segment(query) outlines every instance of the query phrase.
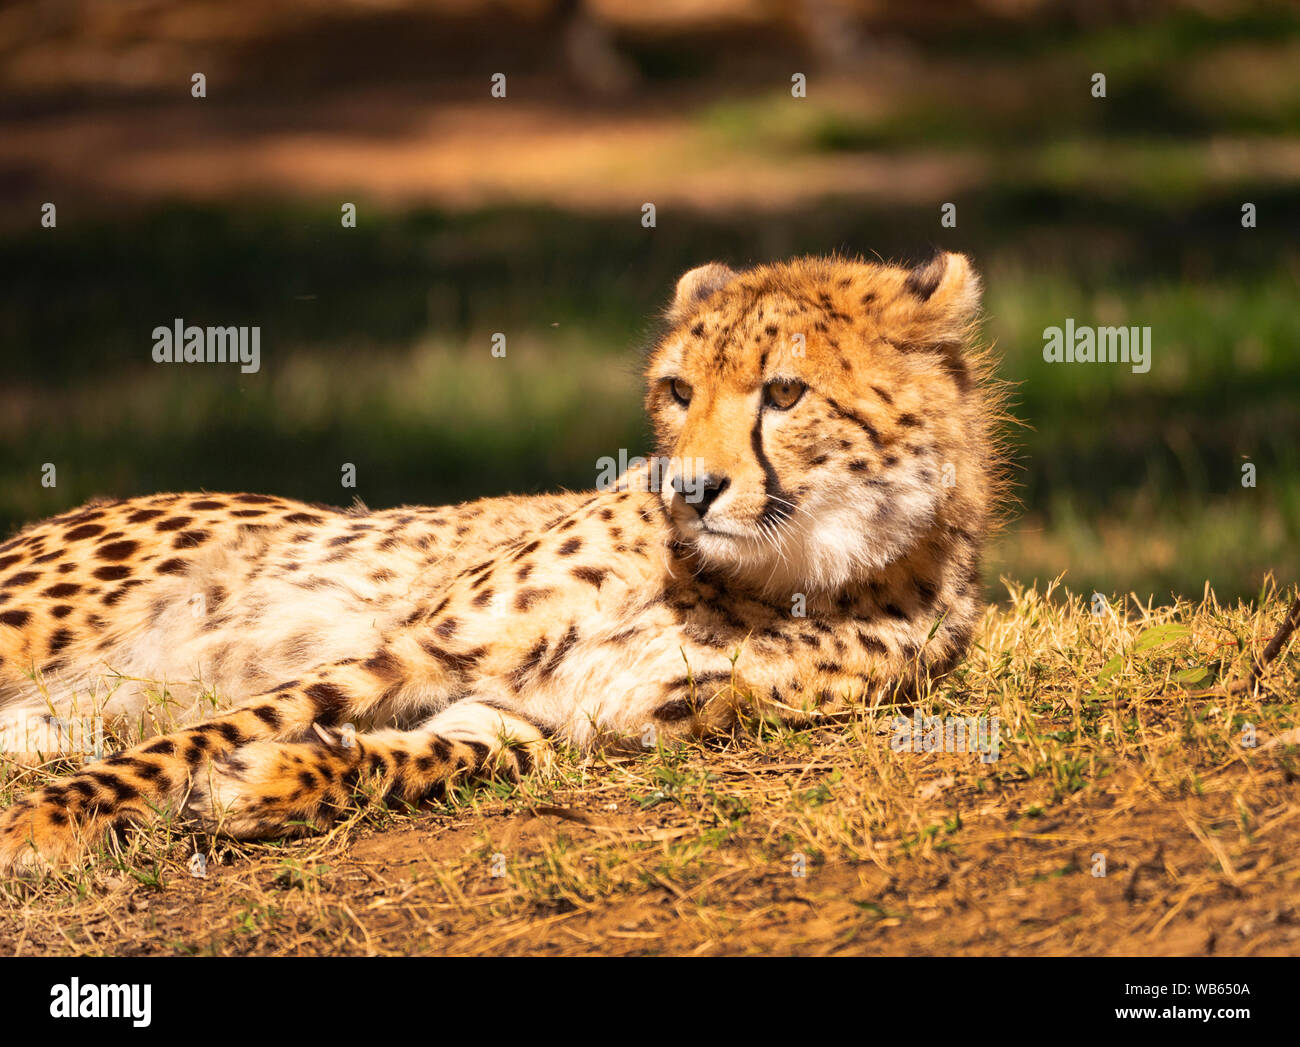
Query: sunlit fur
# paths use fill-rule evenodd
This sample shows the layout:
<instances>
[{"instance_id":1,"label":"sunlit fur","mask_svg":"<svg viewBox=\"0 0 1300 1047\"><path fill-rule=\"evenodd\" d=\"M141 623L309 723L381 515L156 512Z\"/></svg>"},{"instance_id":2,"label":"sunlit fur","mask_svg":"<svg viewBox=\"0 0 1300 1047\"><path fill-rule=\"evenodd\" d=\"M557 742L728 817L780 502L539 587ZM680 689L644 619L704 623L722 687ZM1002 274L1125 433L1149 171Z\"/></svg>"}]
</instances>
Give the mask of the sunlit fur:
<instances>
[{"instance_id":1,"label":"sunlit fur","mask_svg":"<svg viewBox=\"0 0 1300 1047\"><path fill-rule=\"evenodd\" d=\"M684 275L648 364L647 405L670 482L656 489L651 468L595 491L494 498L453 506L343 511L264 494L171 493L97 502L43 522L0 544L0 751L26 764L84 752L85 737L65 737L62 723L98 724L129 743L116 753L18 800L0 815L0 869L67 859L109 826L169 808L209 829L242 837L288 833L345 807L363 775L412 801L460 776L500 769L514 775L549 759L556 741L581 749L653 746L732 729L743 713L805 722L884 700L897 703L959 662L981 612L980 556L1003 481L991 433L998 416L996 385L971 341L980 283L963 256L942 254L913 270L837 259L803 259L738 274L715 262Z\"/></svg>"},{"instance_id":2,"label":"sunlit fur","mask_svg":"<svg viewBox=\"0 0 1300 1047\"><path fill-rule=\"evenodd\" d=\"M683 278L668 318L672 328L653 351L647 371L647 408L655 427L659 454L670 459L676 484L665 482L660 490L681 537L697 549L705 563L729 577L774 595L836 591L870 577L915 548L927 535L955 522L975 532L984 529L1000 477L990 434L998 419L998 400L983 359L970 345L979 301L979 280L961 255L949 255L929 296L922 301L904 268L813 257L736 274L721 266L702 267ZM699 472L727 478L728 486L702 519L676 487L688 490ZM788 410L763 405L763 386L774 380L797 381L807 387L801 399ZM676 378L694 390L688 407L679 403L668 386Z\"/></svg>"}]
</instances>

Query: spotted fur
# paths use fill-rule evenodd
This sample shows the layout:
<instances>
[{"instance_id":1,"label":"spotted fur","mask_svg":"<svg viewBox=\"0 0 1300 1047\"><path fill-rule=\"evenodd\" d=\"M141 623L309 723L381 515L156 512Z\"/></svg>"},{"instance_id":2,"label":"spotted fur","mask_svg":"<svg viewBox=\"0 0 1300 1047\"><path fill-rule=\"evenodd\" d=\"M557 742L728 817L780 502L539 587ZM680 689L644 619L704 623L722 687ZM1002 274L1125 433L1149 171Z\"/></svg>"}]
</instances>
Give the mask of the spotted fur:
<instances>
[{"instance_id":1,"label":"spotted fur","mask_svg":"<svg viewBox=\"0 0 1300 1047\"><path fill-rule=\"evenodd\" d=\"M0 734L10 757L36 762L52 755L43 722L90 716L143 729L144 739L18 801L0 816L0 867L68 860L106 828L167 807L237 838L286 833L290 824L325 820L367 775L388 792L413 799L457 777L498 769L522 774L550 755L550 744L640 746L729 728L742 710L802 720L910 690L922 676L944 673L961 657L980 607L979 556L1003 487L993 435L999 403L985 357L971 346L980 282L963 255L941 254L918 269L810 258L738 273L714 263L683 275L647 367L646 405L666 469L634 468L606 490L485 500L452 507L345 511L256 494L169 494L92 504L31 527L0 546ZM236 704L214 710L211 695Z\"/></svg>"}]
</instances>

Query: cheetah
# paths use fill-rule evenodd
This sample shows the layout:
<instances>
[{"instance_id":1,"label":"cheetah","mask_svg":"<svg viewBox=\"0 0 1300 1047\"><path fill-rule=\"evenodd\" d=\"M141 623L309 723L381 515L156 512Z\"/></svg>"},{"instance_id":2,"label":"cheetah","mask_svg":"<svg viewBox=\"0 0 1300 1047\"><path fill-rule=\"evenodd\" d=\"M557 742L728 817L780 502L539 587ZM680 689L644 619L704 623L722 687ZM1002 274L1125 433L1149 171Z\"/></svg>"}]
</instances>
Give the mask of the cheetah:
<instances>
[{"instance_id":1,"label":"cheetah","mask_svg":"<svg viewBox=\"0 0 1300 1047\"><path fill-rule=\"evenodd\" d=\"M83 721L130 727L133 742L16 801L0 815L0 869L23 871L73 862L109 829L167 811L202 829L242 839L281 835L326 823L368 783L382 795L414 800L463 777L532 774L561 752L666 744L731 730L746 714L806 723L906 694L959 663L981 609L980 555L1004 492L1000 394L987 351L976 344L981 280L964 255L943 252L915 268L835 258L805 258L738 271L716 262L683 274L646 361L645 401L656 451L595 491L492 498L450 507L340 510L262 494L167 494L97 502L30 527L0 546L0 735L8 761L39 762L85 749L69 732L32 729Z\"/></svg>"}]
</instances>

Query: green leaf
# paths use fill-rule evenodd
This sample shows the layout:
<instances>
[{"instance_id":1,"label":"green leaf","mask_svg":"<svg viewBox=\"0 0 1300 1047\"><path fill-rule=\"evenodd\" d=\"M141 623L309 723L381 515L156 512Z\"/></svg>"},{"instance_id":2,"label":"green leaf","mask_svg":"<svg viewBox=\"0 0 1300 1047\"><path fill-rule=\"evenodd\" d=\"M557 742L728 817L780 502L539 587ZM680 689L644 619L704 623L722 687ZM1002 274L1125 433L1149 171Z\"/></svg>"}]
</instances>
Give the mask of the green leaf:
<instances>
[{"instance_id":1,"label":"green leaf","mask_svg":"<svg viewBox=\"0 0 1300 1047\"><path fill-rule=\"evenodd\" d=\"M1173 623L1166 624L1152 627L1145 630L1140 634L1134 648L1135 653L1141 652L1170 644L1190 634L1190 629L1186 626Z\"/></svg>"},{"instance_id":2,"label":"green leaf","mask_svg":"<svg viewBox=\"0 0 1300 1047\"><path fill-rule=\"evenodd\" d=\"M1097 684L1104 683L1117 673L1122 667L1123 662L1122 655L1116 655L1103 665L1096 679Z\"/></svg>"},{"instance_id":3,"label":"green leaf","mask_svg":"<svg viewBox=\"0 0 1300 1047\"><path fill-rule=\"evenodd\" d=\"M1174 674L1173 679L1180 684L1190 686L1200 686L1212 680L1215 674L1208 666L1194 666Z\"/></svg>"}]
</instances>

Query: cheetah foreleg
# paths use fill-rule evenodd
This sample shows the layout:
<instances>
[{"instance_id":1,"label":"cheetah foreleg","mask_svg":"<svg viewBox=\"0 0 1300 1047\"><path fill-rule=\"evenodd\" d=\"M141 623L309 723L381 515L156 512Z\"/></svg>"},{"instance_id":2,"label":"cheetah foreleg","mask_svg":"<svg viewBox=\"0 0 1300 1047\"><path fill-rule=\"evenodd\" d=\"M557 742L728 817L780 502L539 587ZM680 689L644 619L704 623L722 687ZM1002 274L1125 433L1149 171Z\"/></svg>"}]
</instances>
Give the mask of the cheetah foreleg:
<instances>
[{"instance_id":1,"label":"cheetah foreleg","mask_svg":"<svg viewBox=\"0 0 1300 1047\"><path fill-rule=\"evenodd\" d=\"M234 750L262 742L291 741L305 737L314 723L339 724L365 716L389 685L373 671L374 660L366 662L347 661L321 667L301 679L290 681L200 724L144 741L22 798L0 814L0 872L12 869L40 869L74 859L112 826L144 819L183 799L193 788L211 778L210 762L220 760Z\"/></svg>"},{"instance_id":2,"label":"cheetah foreleg","mask_svg":"<svg viewBox=\"0 0 1300 1047\"><path fill-rule=\"evenodd\" d=\"M209 776L197 780L187 808L214 831L238 838L280 836L320 826L344 809L362 788L373 798L392 795L411 802L450 782L474 775L498 772L517 779L534 768L550 753L541 731L527 719L492 706L468 700L457 703L412 731L385 730L361 734L317 728L314 738L298 743L260 741L234 750L213 763Z\"/></svg>"}]
</instances>

